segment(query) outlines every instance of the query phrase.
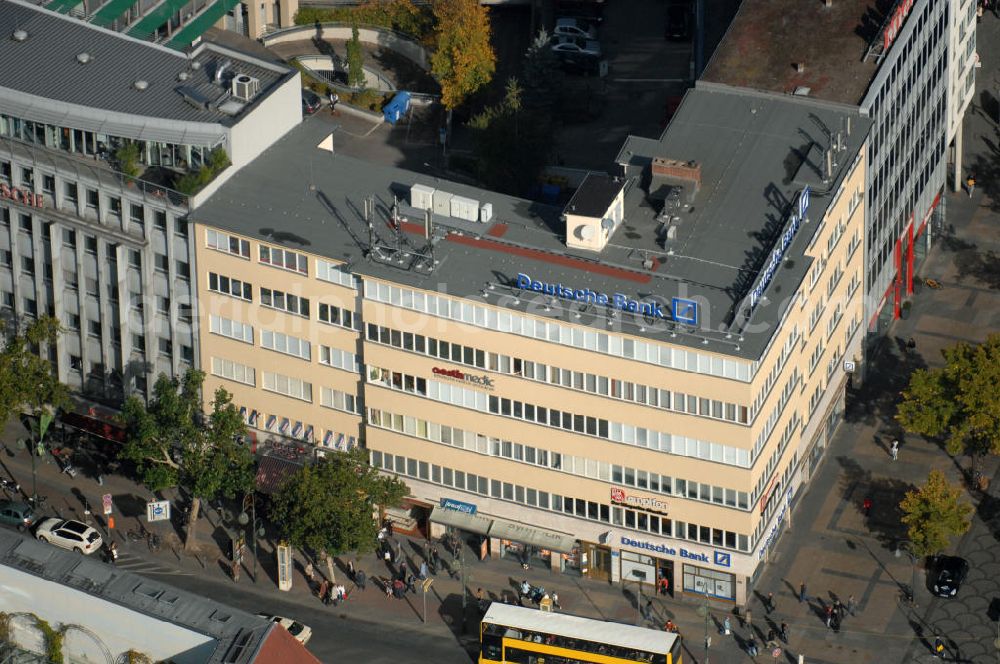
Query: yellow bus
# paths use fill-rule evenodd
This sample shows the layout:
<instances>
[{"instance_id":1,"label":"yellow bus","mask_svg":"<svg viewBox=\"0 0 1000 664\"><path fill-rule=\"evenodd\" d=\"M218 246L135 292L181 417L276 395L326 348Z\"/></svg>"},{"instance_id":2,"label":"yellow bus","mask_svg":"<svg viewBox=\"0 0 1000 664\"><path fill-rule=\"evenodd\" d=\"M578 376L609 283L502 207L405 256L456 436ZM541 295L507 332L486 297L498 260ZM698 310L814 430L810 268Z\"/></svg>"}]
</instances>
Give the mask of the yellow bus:
<instances>
[{"instance_id":1,"label":"yellow bus","mask_svg":"<svg viewBox=\"0 0 1000 664\"><path fill-rule=\"evenodd\" d=\"M618 623L590 619L571 615L542 611L494 602L490 606L481 623L481 647L478 662L482 664L502 663L517 664L681 664L681 638L676 634Z\"/></svg>"}]
</instances>

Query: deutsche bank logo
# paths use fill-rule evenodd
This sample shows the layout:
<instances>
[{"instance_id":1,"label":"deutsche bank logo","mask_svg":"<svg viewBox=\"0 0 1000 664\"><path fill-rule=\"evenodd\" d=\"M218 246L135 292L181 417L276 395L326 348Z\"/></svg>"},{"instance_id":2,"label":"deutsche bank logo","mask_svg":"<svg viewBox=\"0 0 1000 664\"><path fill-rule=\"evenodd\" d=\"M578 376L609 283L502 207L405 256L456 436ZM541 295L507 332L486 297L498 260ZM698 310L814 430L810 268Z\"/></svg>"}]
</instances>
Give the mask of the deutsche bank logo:
<instances>
[{"instance_id":1,"label":"deutsche bank logo","mask_svg":"<svg viewBox=\"0 0 1000 664\"><path fill-rule=\"evenodd\" d=\"M672 299L671 307L672 311L672 317L676 322L690 325L694 327L698 327L698 312L697 303L693 300L676 297Z\"/></svg>"},{"instance_id":2,"label":"deutsche bank logo","mask_svg":"<svg viewBox=\"0 0 1000 664\"><path fill-rule=\"evenodd\" d=\"M718 551L714 551L714 563L719 566L726 567L731 567L731 554L723 552Z\"/></svg>"}]
</instances>

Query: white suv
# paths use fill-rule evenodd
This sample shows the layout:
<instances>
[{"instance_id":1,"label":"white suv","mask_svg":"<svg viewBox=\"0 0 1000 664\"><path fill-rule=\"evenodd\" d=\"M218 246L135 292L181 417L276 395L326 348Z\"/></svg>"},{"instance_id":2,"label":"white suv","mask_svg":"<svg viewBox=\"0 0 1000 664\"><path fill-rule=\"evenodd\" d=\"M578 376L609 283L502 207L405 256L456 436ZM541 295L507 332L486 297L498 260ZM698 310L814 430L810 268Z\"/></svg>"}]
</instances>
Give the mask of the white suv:
<instances>
[{"instance_id":1,"label":"white suv","mask_svg":"<svg viewBox=\"0 0 1000 664\"><path fill-rule=\"evenodd\" d=\"M557 18L553 34L554 35L576 37L581 37L590 40L596 39L596 30L591 26L575 18Z\"/></svg>"},{"instance_id":2,"label":"white suv","mask_svg":"<svg viewBox=\"0 0 1000 664\"><path fill-rule=\"evenodd\" d=\"M57 546L84 554L90 554L100 549L102 545L102 539L97 530L81 522L50 517L42 521L35 532L35 536L38 540L51 543Z\"/></svg>"}]
</instances>

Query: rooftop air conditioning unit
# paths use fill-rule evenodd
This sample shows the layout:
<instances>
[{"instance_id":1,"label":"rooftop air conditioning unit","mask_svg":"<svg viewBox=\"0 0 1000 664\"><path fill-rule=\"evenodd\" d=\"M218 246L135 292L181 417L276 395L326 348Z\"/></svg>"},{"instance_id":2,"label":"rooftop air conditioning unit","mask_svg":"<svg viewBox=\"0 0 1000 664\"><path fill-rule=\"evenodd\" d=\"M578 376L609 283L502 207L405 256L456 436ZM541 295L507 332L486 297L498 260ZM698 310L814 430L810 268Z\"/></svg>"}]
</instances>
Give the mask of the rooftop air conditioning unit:
<instances>
[{"instance_id":1,"label":"rooftop air conditioning unit","mask_svg":"<svg viewBox=\"0 0 1000 664\"><path fill-rule=\"evenodd\" d=\"M244 101L250 101L259 91L260 87L260 83L259 79L244 74L240 74L235 76L232 80L231 86L233 96Z\"/></svg>"}]
</instances>

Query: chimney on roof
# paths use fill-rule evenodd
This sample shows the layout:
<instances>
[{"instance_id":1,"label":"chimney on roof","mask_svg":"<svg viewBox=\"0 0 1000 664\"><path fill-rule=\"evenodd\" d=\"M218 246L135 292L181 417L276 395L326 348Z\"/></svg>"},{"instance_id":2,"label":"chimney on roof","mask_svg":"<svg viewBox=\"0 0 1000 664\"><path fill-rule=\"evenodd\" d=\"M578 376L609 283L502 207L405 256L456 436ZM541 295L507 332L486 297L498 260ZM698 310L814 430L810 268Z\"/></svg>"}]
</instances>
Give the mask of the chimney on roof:
<instances>
[{"instance_id":1,"label":"chimney on roof","mask_svg":"<svg viewBox=\"0 0 1000 664\"><path fill-rule=\"evenodd\" d=\"M805 67L805 63L800 61L795 64L795 67L798 74L804 73Z\"/></svg>"},{"instance_id":2,"label":"chimney on roof","mask_svg":"<svg viewBox=\"0 0 1000 664\"><path fill-rule=\"evenodd\" d=\"M652 175L672 178L693 183L693 189L696 193L700 188L701 176L701 166L699 162L693 161L683 161L660 158L658 157L653 159L651 166Z\"/></svg>"}]
</instances>

